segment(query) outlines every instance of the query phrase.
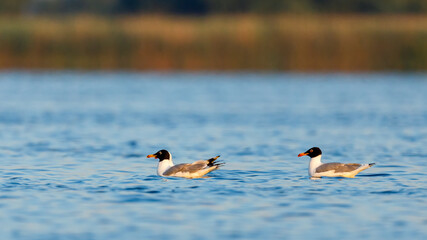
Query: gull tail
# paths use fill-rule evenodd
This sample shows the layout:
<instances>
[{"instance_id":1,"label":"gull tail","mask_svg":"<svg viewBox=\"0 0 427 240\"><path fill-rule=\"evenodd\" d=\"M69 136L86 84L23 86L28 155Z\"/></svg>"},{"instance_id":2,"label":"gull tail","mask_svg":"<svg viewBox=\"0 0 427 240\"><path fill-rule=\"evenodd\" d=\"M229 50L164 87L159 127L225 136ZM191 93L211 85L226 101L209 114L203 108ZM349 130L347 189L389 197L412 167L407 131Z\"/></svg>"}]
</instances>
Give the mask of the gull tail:
<instances>
[{"instance_id":1,"label":"gull tail","mask_svg":"<svg viewBox=\"0 0 427 240\"><path fill-rule=\"evenodd\" d=\"M207 160L208 162L208 166L211 167L216 166L217 168L225 164L225 162L222 162L216 161L220 156L219 154L218 156L211 158Z\"/></svg>"}]
</instances>

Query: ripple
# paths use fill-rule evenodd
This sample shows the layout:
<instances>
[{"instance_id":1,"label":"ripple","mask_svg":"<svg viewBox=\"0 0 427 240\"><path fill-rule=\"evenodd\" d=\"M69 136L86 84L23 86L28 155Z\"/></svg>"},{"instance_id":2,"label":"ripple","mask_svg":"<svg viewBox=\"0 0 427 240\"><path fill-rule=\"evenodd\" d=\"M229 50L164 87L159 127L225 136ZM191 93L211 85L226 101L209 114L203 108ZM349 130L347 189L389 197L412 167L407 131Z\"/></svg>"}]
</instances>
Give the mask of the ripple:
<instances>
[{"instance_id":1,"label":"ripple","mask_svg":"<svg viewBox=\"0 0 427 240\"><path fill-rule=\"evenodd\" d=\"M407 166L401 165L377 165L374 167L379 168L407 168Z\"/></svg>"},{"instance_id":2,"label":"ripple","mask_svg":"<svg viewBox=\"0 0 427 240\"><path fill-rule=\"evenodd\" d=\"M120 196L120 200L112 201L114 203L138 203L145 202L149 203L158 202L162 202L163 200L159 198L155 198L138 196Z\"/></svg>"},{"instance_id":3,"label":"ripple","mask_svg":"<svg viewBox=\"0 0 427 240\"><path fill-rule=\"evenodd\" d=\"M281 216L281 217L286 218L291 218L306 217L310 217L314 215L313 213L309 212L290 212L286 213L282 215Z\"/></svg>"},{"instance_id":4,"label":"ripple","mask_svg":"<svg viewBox=\"0 0 427 240\"><path fill-rule=\"evenodd\" d=\"M390 176L393 174L385 173L381 173L377 174L360 174L356 176L358 177L383 177Z\"/></svg>"},{"instance_id":5,"label":"ripple","mask_svg":"<svg viewBox=\"0 0 427 240\"><path fill-rule=\"evenodd\" d=\"M158 180L161 178L159 176L155 175L150 175L142 180L147 181L151 181Z\"/></svg>"},{"instance_id":6,"label":"ripple","mask_svg":"<svg viewBox=\"0 0 427 240\"><path fill-rule=\"evenodd\" d=\"M376 194L382 194L386 195L395 194L399 194L403 192L403 190L402 189L398 190L392 190L378 191L374 191L369 193Z\"/></svg>"},{"instance_id":7,"label":"ripple","mask_svg":"<svg viewBox=\"0 0 427 240\"><path fill-rule=\"evenodd\" d=\"M161 193L161 191L155 190L148 190L150 191L146 191L145 193L152 194L156 194Z\"/></svg>"},{"instance_id":8,"label":"ripple","mask_svg":"<svg viewBox=\"0 0 427 240\"><path fill-rule=\"evenodd\" d=\"M337 203L313 203L315 204L308 205L305 207L310 208L316 209L329 208L351 208L352 206L351 204Z\"/></svg>"},{"instance_id":9,"label":"ripple","mask_svg":"<svg viewBox=\"0 0 427 240\"><path fill-rule=\"evenodd\" d=\"M0 199L18 199L18 197L17 196L7 195L0 195Z\"/></svg>"},{"instance_id":10,"label":"ripple","mask_svg":"<svg viewBox=\"0 0 427 240\"><path fill-rule=\"evenodd\" d=\"M124 191L144 191L149 188L146 186L133 186L135 187L131 187L123 188Z\"/></svg>"},{"instance_id":11,"label":"ripple","mask_svg":"<svg viewBox=\"0 0 427 240\"><path fill-rule=\"evenodd\" d=\"M93 193L105 193L110 191L110 187L109 186L101 185L103 186L91 187L87 187L85 188L88 192Z\"/></svg>"}]
</instances>

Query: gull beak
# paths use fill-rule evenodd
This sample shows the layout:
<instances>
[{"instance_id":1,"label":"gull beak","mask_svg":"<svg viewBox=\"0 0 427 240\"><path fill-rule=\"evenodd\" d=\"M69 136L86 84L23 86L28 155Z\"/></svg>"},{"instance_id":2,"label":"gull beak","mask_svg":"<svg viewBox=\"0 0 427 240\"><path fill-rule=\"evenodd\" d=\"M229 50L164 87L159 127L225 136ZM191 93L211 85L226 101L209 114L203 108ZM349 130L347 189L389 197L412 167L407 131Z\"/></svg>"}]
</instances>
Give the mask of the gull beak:
<instances>
[{"instance_id":1,"label":"gull beak","mask_svg":"<svg viewBox=\"0 0 427 240\"><path fill-rule=\"evenodd\" d=\"M148 157L146 158L153 158L157 159L157 156L155 154L151 154L146 156Z\"/></svg>"},{"instance_id":2,"label":"gull beak","mask_svg":"<svg viewBox=\"0 0 427 240\"><path fill-rule=\"evenodd\" d=\"M297 156L300 157L310 154L305 152L303 153L301 153Z\"/></svg>"}]
</instances>

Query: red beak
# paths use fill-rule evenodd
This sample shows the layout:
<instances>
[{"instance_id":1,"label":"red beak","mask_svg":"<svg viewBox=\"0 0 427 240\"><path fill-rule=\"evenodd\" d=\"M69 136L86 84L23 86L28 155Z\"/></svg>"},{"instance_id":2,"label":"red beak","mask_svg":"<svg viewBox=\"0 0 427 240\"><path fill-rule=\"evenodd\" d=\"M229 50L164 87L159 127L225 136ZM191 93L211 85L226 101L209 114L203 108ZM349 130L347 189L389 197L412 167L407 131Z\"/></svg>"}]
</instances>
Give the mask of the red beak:
<instances>
[{"instance_id":1,"label":"red beak","mask_svg":"<svg viewBox=\"0 0 427 240\"><path fill-rule=\"evenodd\" d=\"M157 156L155 154L151 154L146 156L148 157L146 158L153 158L157 159Z\"/></svg>"},{"instance_id":2,"label":"red beak","mask_svg":"<svg viewBox=\"0 0 427 240\"><path fill-rule=\"evenodd\" d=\"M303 152L305 153L301 153L297 156L300 157L310 154L308 153L307 153Z\"/></svg>"}]
</instances>

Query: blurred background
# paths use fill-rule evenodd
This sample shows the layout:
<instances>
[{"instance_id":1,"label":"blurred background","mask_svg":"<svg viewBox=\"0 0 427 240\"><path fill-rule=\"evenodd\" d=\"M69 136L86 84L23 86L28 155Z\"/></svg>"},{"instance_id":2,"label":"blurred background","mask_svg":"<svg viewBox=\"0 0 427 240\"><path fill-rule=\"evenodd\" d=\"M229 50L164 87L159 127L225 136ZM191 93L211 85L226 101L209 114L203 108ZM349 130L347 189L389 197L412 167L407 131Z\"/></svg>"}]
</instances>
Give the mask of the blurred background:
<instances>
[{"instance_id":1,"label":"blurred background","mask_svg":"<svg viewBox=\"0 0 427 240\"><path fill-rule=\"evenodd\" d=\"M17 69L140 70L233 70L295 71L422 71L427 70L427 1L422 0L275 0L106 0L1 0L0 5L0 69Z\"/></svg>"}]
</instances>

